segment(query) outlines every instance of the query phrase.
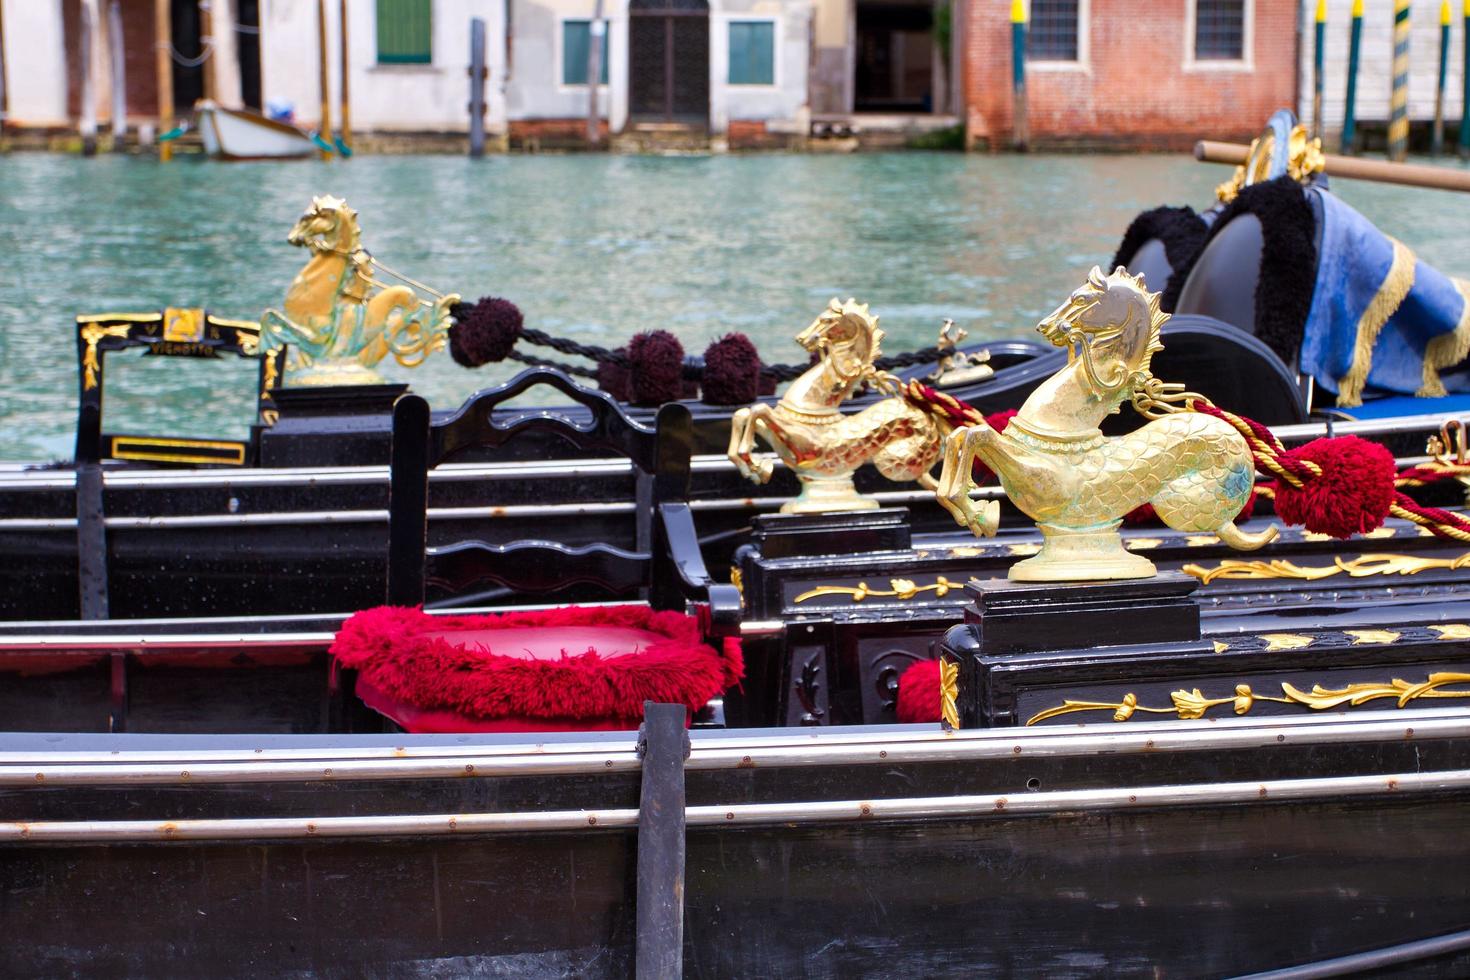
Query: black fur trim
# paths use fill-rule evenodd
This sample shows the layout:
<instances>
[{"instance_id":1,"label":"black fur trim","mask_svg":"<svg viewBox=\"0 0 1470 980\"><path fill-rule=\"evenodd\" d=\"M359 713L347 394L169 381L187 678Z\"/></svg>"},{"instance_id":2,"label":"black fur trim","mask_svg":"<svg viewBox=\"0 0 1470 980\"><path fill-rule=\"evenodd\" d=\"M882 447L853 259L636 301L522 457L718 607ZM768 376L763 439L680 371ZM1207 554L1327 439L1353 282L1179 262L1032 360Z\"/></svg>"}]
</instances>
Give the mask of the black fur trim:
<instances>
[{"instance_id":1,"label":"black fur trim","mask_svg":"<svg viewBox=\"0 0 1470 980\"><path fill-rule=\"evenodd\" d=\"M1161 240L1167 260L1174 270L1192 262L1205 240L1208 228L1198 214L1190 207L1173 207L1163 206L1140 213L1129 226L1107 271L1111 272L1119 266L1127 266L1140 248L1151 239Z\"/></svg>"},{"instance_id":2,"label":"black fur trim","mask_svg":"<svg viewBox=\"0 0 1470 980\"><path fill-rule=\"evenodd\" d=\"M1246 187L1221 211L1200 248L1186 265L1177 267L1161 301L1162 308L1173 312L1183 286L1204 248L1233 218L1241 214L1254 214L1261 222L1263 238L1262 262L1254 300L1256 336L1270 347L1290 369L1295 367L1316 284L1315 217L1305 190L1291 176L1285 176Z\"/></svg>"}]
</instances>

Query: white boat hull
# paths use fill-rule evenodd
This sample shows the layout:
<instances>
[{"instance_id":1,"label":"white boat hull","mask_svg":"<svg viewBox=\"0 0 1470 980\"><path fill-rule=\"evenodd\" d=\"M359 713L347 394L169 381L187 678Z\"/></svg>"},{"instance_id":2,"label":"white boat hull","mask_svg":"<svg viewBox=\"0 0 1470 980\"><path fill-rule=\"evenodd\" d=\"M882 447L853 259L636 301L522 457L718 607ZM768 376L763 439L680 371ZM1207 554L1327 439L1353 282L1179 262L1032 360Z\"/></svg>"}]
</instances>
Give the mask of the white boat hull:
<instances>
[{"instance_id":1,"label":"white boat hull","mask_svg":"<svg viewBox=\"0 0 1470 980\"><path fill-rule=\"evenodd\" d=\"M197 105L198 125L203 144L208 155L224 159L273 159L304 158L313 155L317 148L309 136L295 127L251 112L227 109L206 101Z\"/></svg>"}]
</instances>

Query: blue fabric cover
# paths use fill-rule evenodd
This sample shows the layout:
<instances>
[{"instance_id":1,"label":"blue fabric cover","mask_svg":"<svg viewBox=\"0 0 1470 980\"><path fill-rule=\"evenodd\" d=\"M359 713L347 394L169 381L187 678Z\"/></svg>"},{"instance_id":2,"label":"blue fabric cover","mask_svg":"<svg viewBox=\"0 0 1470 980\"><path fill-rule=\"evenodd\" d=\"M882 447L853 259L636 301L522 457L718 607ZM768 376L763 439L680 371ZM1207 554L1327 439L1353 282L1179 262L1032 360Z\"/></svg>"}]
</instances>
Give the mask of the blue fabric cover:
<instances>
[{"instance_id":1,"label":"blue fabric cover","mask_svg":"<svg viewBox=\"0 0 1470 980\"><path fill-rule=\"evenodd\" d=\"M1320 386L1335 393L1353 363L1359 320L1387 278L1393 259L1392 241L1358 212L1328 192L1313 187L1307 192L1319 195L1322 204L1323 226L1316 287L1303 338L1299 367ZM1465 302L1449 277L1415 259L1413 288L1383 327L1374 346L1365 399L1390 394L1413 394L1423 385L1423 363L1426 346L1434 337L1454 331L1461 319ZM1470 391L1470 374L1443 377L1448 391Z\"/></svg>"},{"instance_id":2,"label":"blue fabric cover","mask_svg":"<svg viewBox=\"0 0 1470 980\"><path fill-rule=\"evenodd\" d=\"M1458 418L1470 414L1470 394L1454 394L1438 398L1423 398L1410 395L1396 395L1374 399L1356 407L1333 410L1356 420L1380 419L1426 415L1439 415Z\"/></svg>"}]
</instances>

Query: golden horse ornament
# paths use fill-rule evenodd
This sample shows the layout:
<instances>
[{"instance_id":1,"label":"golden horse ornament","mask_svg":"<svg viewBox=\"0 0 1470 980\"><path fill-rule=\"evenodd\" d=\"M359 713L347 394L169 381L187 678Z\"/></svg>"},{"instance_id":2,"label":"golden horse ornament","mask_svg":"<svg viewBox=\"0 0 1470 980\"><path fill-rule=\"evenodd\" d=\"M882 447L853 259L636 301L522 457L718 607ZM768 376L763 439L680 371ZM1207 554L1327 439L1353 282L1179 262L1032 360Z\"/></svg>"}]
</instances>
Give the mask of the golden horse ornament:
<instances>
[{"instance_id":1,"label":"golden horse ornament","mask_svg":"<svg viewBox=\"0 0 1470 980\"><path fill-rule=\"evenodd\" d=\"M883 475L894 481L918 481L929 490L936 486L928 473L940 455L943 433L940 421L898 396L898 379L875 368L883 332L865 305L833 299L826 310L795 339L820 360L793 382L775 407L760 403L734 412L728 454L742 475L760 484L769 481L774 466L771 458L754 455L756 435L765 439L800 480L801 494L781 508L783 514L875 509L878 503L855 492L852 472L871 461ZM866 382L891 395L854 415L843 415L839 407L857 385Z\"/></svg>"},{"instance_id":2,"label":"golden horse ornament","mask_svg":"<svg viewBox=\"0 0 1470 980\"><path fill-rule=\"evenodd\" d=\"M306 247L312 255L288 288L282 310L267 310L261 318L261 344L268 350L290 345L287 368L289 382L302 385L380 384L384 380L373 368L389 353L403 366L416 367L430 354L444 346L450 321L450 307L460 299L457 294L442 294L387 269L362 247L356 212L341 199L330 195L316 198L286 237L291 244ZM399 278L434 295L434 300L424 300L409 285L385 285L373 277L374 270Z\"/></svg>"},{"instance_id":3,"label":"golden horse ornament","mask_svg":"<svg viewBox=\"0 0 1470 980\"><path fill-rule=\"evenodd\" d=\"M1118 530L1123 515L1148 502L1166 525L1182 531L1215 532L1229 547L1252 551L1277 537L1275 526L1257 534L1244 533L1233 522L1253 492L1255 466L1246 440L1227 423L1209 415L1173 409L1169 403L1188 397L1151 376L1150 359L1162 346L1159 329L1170 316L1159 309L1159 296L1120 266L1111 276L1094 267L1086 282L1037 327L1052 344L1069 350L1069 363L1035 390L1003 432L982 424L956 428L947 438L937 497L960 524L985 537L995 534L999 507L977 511L968 494L971 469L976 456L995 472L1012 503L1037 522L1045 540L1039 554L1010 568L1009 578L1025 581L1082 581L1152 577L1156 570L1148 559L1125 550ZM1152 421L1126 436L1104 438L1099 423L1128 400Z\"/></svg>"}]
</instances>

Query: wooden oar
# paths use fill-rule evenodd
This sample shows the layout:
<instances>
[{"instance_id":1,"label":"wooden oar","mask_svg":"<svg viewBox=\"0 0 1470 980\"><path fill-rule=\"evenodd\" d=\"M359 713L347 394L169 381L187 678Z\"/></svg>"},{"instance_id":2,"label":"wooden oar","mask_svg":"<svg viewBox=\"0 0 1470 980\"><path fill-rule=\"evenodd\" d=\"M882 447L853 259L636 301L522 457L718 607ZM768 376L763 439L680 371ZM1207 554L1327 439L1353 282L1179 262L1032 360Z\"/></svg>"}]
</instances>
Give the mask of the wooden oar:
<instances>
[{"instance_id":1,"label":"wooden oar","mask_svg":"<svg viewBox=\"0 0 1470 980\"><path fill-rule=\"evenodd\" d=\"M1325 154L1325 172L1330 176L1457 191L1470 191L1470 170L1455 168L1388 162ZM1194 154L1199 161L1240 165L1245 162L1249 149L1247 145L1215 141L1203 140L1195 143Z\"/></svg>"}]
</instances>

